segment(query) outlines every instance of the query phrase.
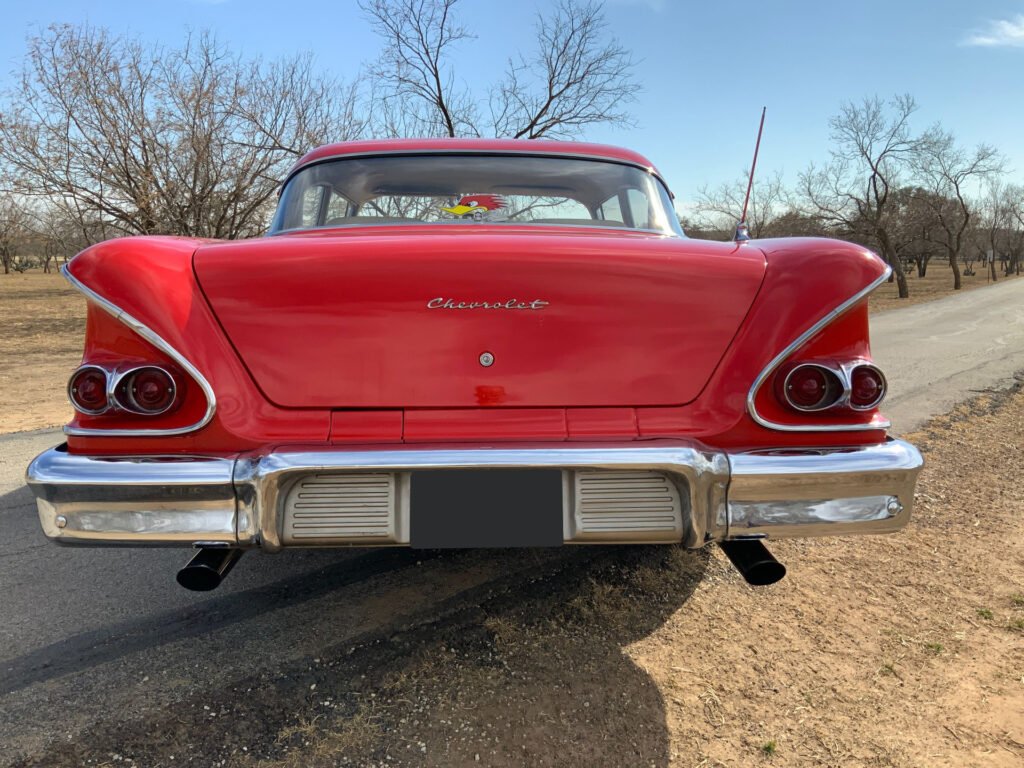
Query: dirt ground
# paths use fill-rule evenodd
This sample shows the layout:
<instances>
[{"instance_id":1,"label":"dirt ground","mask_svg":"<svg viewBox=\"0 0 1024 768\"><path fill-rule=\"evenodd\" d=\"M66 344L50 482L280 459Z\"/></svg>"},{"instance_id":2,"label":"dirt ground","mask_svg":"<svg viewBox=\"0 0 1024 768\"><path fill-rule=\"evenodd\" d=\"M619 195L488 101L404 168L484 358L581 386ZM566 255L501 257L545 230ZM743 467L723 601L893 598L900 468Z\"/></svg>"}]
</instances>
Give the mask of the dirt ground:
<instances>
[{"instance_id":1,"label":"dirt ground","mask_svg":"<svg viewBox=\"0 0 1024 768\"><path fill-rule=\"evenodd\" d=\"M571 548L537 560L537 567L498 586L467 591L420 622L388 626L290 665L273 665L229 686L204 691L168 711L114 713L75 742L58 739L47 751L14 763L23 766L228 766L232 768L316 768L320 766L612 766L910 768L1018 768L1024 764L1024 494L1018 475L1024 436L1024 391L983 396L909 437L927 454L916 506L909 528L892 536L773 543L773 551L791 569L786 579L772 587L749 588L714 548L694 553L669 547Z\"/></svg>"},{"instance_id":2,"label":"dirt ground","mask_svg":"<svg viewBox=\"0 0 1024 768\"><path fill-rule=\"evenodd\" d=\"M929 265L925 278L917 277L916 270L907 272L908 289L910 294L907 299L900 299L895 281L883 284L872 295L870 301L871 310L876 312L905 307L933 300L952 293L953 275L947 264L935 263ZM976 274L972 276L962 276L962 290L971 290L991 285L987 272L975 264ZM997 264L998 281L1017 279L1016 275L1004 277Z\"/></svg>"},{"instance_id":3,"label":"dirt ground","mask_svg":"<svg viewBox=\"0 0 1024 768\"><path fill-rule=\"evenodd\" d=\"M28 430L57 426L66 423L72 414L65 393L67 378L80 361L85 317L85 302L60 275L30 272L25 274L0 275L0 433ZM897 299L895 283L882 285L871 298L871 309L877 311L899 308L934 299L951 293L952 277L948 267L933 265L924 279L909 276L911 298L906 300ZM963 289L967 290L990 285L982 275L964 278Z\"/></svg>"},{"instance_id":4,"label":"dirt ground","mask_svg":"<svg viewBox=\"0 0 1024 768\"><path fill-rule=\"evenodd\" d=\"M73 413L64 393L68 377L81 360L85 321L85 300L58 274L33 273L0 275L0 433L56 426L67 422Z\"/></svg>"}]
</instances>

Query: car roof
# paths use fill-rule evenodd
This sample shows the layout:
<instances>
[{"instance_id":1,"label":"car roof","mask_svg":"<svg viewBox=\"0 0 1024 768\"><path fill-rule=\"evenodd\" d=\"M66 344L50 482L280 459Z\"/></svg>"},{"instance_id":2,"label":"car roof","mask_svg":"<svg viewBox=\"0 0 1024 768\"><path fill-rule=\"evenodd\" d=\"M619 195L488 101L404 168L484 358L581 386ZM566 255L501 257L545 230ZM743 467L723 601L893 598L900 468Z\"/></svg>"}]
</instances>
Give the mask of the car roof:
<instances>
[{"instance_id":1,"label":"car roof","mask_svg":"<svg viewBox=\"0 0 1024 768\"><path fill-rule=\"evenodd\" d=\"M651 162L642 155L631 150L608 145L570 141L561 141L530 139L427 138L417 139L390 139L353 141L330 144L319 147L307 153L289 171L288 178L304 166L320 161L352 155L365 155L399 153L464 152L499 153L520 153L585 157L623 162L644 168L660 176Z\"/></svg>"}]
</instances>

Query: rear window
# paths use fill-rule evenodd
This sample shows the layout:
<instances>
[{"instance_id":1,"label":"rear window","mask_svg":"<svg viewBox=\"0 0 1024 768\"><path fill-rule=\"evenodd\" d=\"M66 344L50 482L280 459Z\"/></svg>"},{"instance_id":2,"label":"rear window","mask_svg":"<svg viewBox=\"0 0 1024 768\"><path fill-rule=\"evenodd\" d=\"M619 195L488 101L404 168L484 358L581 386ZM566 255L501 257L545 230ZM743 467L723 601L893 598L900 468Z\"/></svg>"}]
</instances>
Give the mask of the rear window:
<instances>
[{"instance_id":1,"label":"rear window","mask_svg":"<svg viewBox=\"0 0 1024 768\"><path fill-rule=\"evenodd\" d=\"M419 223L468 226L482 223L606 227L644 230L676 235L682 234L667 190L655 175L639 167L607 161L546 156L461 154L445 154L371 156L325 161L303 168L286 183L270 233L300 229Z\"/></svg>"}]
</instances>

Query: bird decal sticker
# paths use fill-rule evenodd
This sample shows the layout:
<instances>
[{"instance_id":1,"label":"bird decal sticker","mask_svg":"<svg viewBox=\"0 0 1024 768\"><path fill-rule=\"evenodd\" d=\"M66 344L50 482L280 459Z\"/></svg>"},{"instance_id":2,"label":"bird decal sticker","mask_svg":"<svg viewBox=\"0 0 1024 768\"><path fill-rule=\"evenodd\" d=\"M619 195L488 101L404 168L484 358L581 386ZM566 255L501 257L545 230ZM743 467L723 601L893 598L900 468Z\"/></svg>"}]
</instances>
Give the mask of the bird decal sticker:
<instances>
[{"instance_id":1,"label":"bird decal sticker","mask_svg":"<svg viewBox=\"0 0 1024 768\"><path fill-rule=\"evenodd\" d=\"M482 220L486 218L492 218L489 214L507 207L505 200L501 195L485 194L467 195L461 197L456 205L440 209L458 218L468 217L477 220Z\"/></svg>"}]
</instances>

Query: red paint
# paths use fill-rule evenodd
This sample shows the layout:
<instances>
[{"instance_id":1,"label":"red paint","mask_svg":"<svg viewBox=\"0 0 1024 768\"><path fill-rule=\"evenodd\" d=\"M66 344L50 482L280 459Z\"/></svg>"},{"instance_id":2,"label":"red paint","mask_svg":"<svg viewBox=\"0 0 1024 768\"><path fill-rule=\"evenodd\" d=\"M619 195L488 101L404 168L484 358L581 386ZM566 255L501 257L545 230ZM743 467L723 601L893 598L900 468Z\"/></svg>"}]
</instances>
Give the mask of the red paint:
<instances>
[{"instance_id":1,"label":"red paint","mask_svg":"<svg viewBox=\"0 0 1024 768\"><path fill-rule=\"evenodd\" d=\"M405 410L404 438L406 442L436 442L448 440L520 440L565 440L567 436L565 409L545 409L511 409Z\"/></svg>"},{"instance_id":2,"label":"red paint","mask_svg":"<svg viewBox=\"0 0 1024 768\"><path fill-rule=\"evenodd\" d=\"M331 423L330 442L334 444L357 443L401 443L403 438L403 410L387 410L385 411L336 411L331 414Z\"/></svg>"},{"instance_id":3,"label":"red paint","mask_svg":"<svg viewBox=\"0 0 1024 768\"><path fill-rule=\"evenodd\" d=\"M429 225L339 230L314 236L279 236L260 241L204 246L195 255L196 274L223 327L266 397L281 407L370 408L457 408L481 405L532 407L668 405L688 403L698 395L732 339L757 292L764 273L764 256L757 250L647 234L610 234L481 224L470 232ZM542 309L451 309L427 307L436 298L468 303L546 302ZM479 361L481 353L492 352L495 364L485 368Z\"/></svg>"},{"instance_id":4,"label":"red paint","mask_svg":"<svg viewBox=\"0 0 1024 768\"><path fill-rule=\"evenodd\" d=\"M174 238L126 238L87 248L69 267L75 277L157 332L202 372L216 392L217 408L210 425L179 437L70 437L70 451L95 454L258 453L282 445L426 442L550 441L679 437L721 448L851 445L883 440L879 411L797 414L778 403L769 378L756 400L764 417L795 425L843 423L877 427L857 432L786 433L760 427L746 412L746 395L757 374L801 332L884 273L879 258L853 244L819 239L755 240L742 246L596 228L581 229L480 224L467 228L403 226L298 233L225 244ZM101 364L173 364L113 317L90 309L84 362ZM794 353L793 361L870 359L866 300ZM198 420L206 404L196 383L185 382L182 407L161 416L76 416L74 424L96 428L172 427ZM362 143L318 149L303 162L345 151L485 147L489 142L430 141L398 143ZM547 300L544 309L427 310L426 302L439 297L468 301ZM588 145L528 142L526 147L603 156L647 164L640 155ZM495 356L494 366L480 366L479 355L486 350Z\"/></svg>"},{"instance_id":5,"label":"red paint","mask_svg":"<svg viewBox=\"0 0 1024 768\"><path fill-rule=\"evenodd\" d=\"M590 440L595 439L619 439L626 437L632 439L638 436L636 410L632 408L570 408L566 410L567 430L570 439Z\"/></svg>"}]
</instances>

